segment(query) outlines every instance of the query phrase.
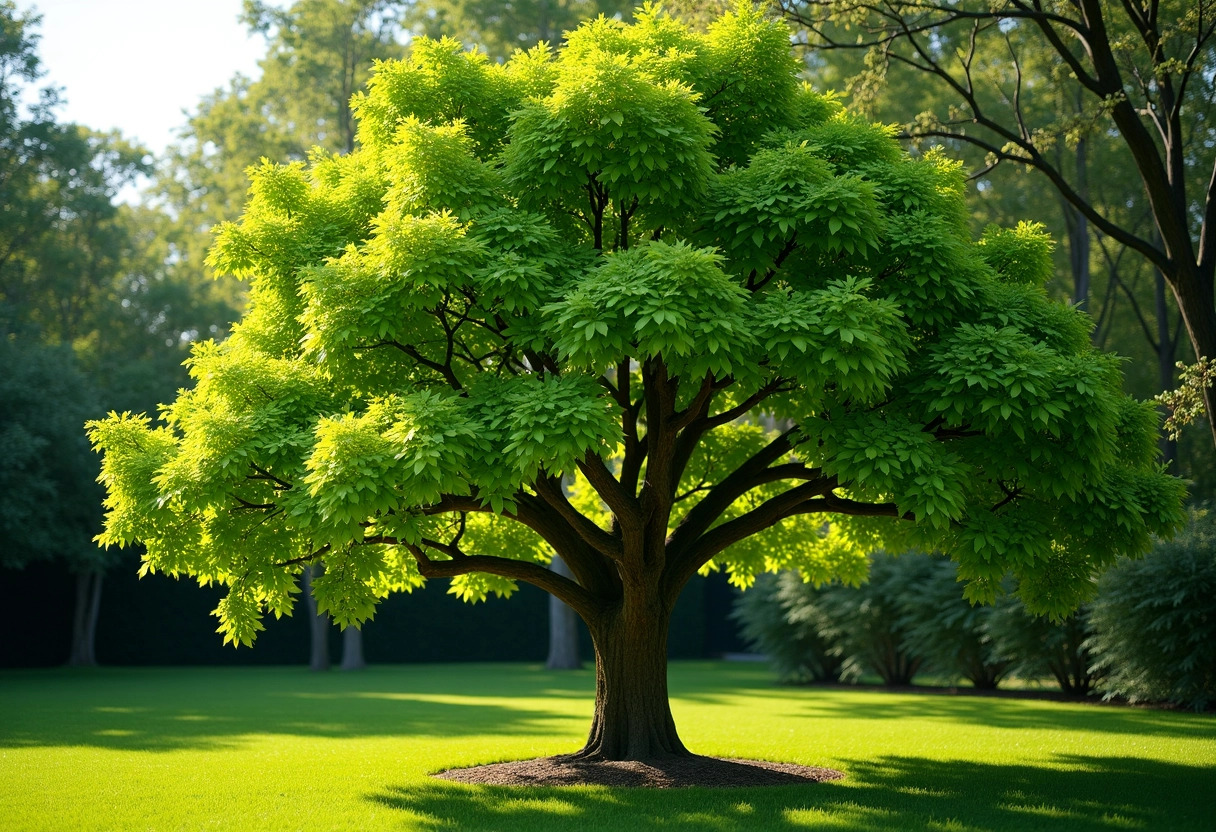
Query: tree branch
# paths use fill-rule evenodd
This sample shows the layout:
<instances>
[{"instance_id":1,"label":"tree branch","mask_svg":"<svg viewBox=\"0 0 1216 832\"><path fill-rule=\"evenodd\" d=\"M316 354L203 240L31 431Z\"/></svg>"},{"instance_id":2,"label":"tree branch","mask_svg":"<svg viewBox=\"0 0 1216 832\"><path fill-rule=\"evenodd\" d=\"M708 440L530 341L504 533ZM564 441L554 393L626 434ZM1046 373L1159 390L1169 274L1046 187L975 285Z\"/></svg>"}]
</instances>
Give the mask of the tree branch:
<instances>
[{"instance_id":1,"label":"tree branch","mask_svg":"<svg viewBox=\"0 0 1216 832\"><path fill-rule=\"evenodd\" d=\"M579 584L539 564L486 555L460 555L449 560L432 560L421 546L387 537L377 538L373 542L403 545L415 558L420 574L427 578L455 577L476 572L483 572L529 583L559 598L586 620L593 620L599 614L602 604Z\"/></svg>"}]
</instances>

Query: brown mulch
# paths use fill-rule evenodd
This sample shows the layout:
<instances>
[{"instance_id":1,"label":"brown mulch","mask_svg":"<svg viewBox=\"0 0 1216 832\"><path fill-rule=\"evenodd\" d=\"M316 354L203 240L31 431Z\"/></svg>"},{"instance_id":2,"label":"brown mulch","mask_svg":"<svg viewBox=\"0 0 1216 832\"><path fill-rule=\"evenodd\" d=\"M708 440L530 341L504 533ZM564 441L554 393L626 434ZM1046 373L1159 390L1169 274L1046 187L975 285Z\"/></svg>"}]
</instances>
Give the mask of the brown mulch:
<instances>
[{"instance_id":1,"label":"brown mulch","mask_svg":"<svg viewBox=\"0 0 1216 832\"><path fill-rule=\"evenodd\" d=\"M590 760L563 755L441 771L432 776L460 783L511 786L552 786L597 785L617 787L674 788L698 786L709 787L744 787L800 785L840 779L846 775L832 769L756 760L729 759L694 755L645 761Z\"/></svg>"}]
</instances>

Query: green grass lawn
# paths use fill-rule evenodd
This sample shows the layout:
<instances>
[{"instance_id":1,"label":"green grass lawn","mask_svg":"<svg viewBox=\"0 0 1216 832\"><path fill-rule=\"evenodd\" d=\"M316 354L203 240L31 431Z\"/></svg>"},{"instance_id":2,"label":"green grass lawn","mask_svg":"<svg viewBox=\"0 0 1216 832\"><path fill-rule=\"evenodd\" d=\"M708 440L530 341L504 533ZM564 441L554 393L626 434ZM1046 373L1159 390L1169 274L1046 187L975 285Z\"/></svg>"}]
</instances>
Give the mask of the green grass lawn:
<instances>
[{"instance_id":1,"label":"green grass lawn","mask_svg":"<svg viewBox=\"0 0 1216 832\"><path fill-rule=\"evenodd\" d=\"M671 672L673 711L687 746L699 753L837 767L848 774L843 781L798 787L653 791L603 788L545 789L469 787L427 777L437 769L572 751L580 746L590 718L593 681L590 672L553 673L522 665L424 665L373 668L365 673L312 675L303 669L125 669L0 672L0 828L7 830L141 829L358 830L692 830L921 829L948 830L1204 830L1216 829L1216 718L1210 715L1039 701L773 686L763 666L717 663L676 663Z\"/></svg>"}]
</instances>

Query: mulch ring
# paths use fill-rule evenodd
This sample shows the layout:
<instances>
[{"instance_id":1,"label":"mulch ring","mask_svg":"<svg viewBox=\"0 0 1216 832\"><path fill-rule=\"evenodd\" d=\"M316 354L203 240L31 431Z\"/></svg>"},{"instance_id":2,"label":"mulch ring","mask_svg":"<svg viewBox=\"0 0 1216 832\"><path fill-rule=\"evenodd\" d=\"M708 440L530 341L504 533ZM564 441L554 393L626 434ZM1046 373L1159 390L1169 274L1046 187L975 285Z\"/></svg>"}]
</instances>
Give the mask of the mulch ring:
<instances>
[{"instance_id":1,"label":"mulch ring","mask_svg":"<svg viewBox=\"0 0 1216 832\"><path fill-rule=\"evenodd\" d=\"M729 759L694 755L645 761L590 760L569 755L562 755L441 771L432 776L461 783L503 786L557 786L596 785L617 787L668 788L693 787L746 787L802 785L844 778L844 773L832 769L756 760Z\"/></svg>"}]
</instances>

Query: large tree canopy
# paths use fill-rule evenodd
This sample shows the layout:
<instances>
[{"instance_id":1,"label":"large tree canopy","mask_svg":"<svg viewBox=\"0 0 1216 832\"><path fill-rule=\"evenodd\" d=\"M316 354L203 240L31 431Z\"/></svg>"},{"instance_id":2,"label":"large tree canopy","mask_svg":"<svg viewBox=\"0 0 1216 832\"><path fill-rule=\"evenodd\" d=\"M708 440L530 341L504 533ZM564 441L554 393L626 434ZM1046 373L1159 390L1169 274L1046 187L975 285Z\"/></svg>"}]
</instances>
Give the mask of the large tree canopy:
<instances>
[{"instance_id":1,"label":"large tree canopy","mask_svg":"<svg viewBox=\"0 0 1216 832\"><path fill-rule=\"evenodd\" d=\"M541 47L498 65L450 40L415 42L409 61L382 63L355 105L360 146L351 154L256 168L244 217L221 228L212 256L217 267L249 279L249 309L226 343L198 345L190 362L197 385L164 410L162 425L125 413L91 425L109 493L105 543L144 542L146 568L228 586L217 612L226 640L251 643L264 612L290 613L305 564L325 563L312 591L340 623L364 621L384 595L445 576L470 600L529 581L562 598L586 620L597 649L597 710L585 755L636 759L683 751L666 703L667 618L683 585L700 570L726 568L741 585L763 570L795 567L811 580L864 578L866 553L878 545L945 550L956 560L970 598L991 599L1011 572L1034 610L1064 614L1089 594L1096 571L1180 523L1182 486L1157 466L1155 410L1121 394L1118 360L1093 350L1084 314L1045 297L1051 242L1032 224L969 238L959 166L936 154L910 159L885 129L854 118L835 100L799 83L786 29L742 5L698 35L648 7L629 25L601 18L572 31L560 53ZM570 565L572 580L543 567L555 550Z\"/></svg>"}]
</instances>

